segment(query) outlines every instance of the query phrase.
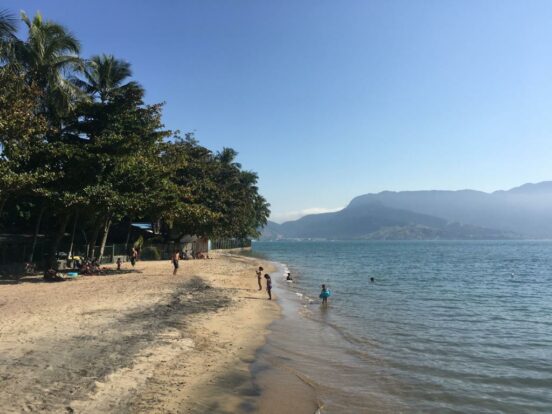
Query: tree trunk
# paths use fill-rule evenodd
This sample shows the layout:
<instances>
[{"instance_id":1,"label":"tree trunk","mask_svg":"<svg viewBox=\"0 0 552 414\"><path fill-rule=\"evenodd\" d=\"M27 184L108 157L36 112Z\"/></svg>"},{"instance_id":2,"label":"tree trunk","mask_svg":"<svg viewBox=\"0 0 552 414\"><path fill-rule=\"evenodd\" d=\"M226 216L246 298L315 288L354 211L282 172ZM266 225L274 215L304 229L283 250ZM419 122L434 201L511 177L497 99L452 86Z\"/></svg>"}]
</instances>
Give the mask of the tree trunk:
<instances>
[{"instance_id":1,"label":"tree trunk","mask_svg":"<svg viewBox=\"0 0 552 414\"><path fill-rule=\"evenodd\" d=\"M103 231L103 235L100 247L99 256L99 263L101 263L105 248L111 224L111 217L110 217L106 220Z\"/></svg>"},{"instance_id":2,"label":"tree trunk","mask_svg":"<svg viewBox=\"0 0 552 414\"><path fill-rule=\"evenodd\" d=\"M94 258L95 256L95 248L96 244L102 225L100 220L99 217L95 224L91 238L90 243L90 250L88 256L90 258Z\"/></svg>"},{"instance_id":3,"label":"tree trunk","mask_svg":"<svg viewBox=\"0 0 552 414\"><path fill-rule=\"evenodd\" d=\"M88 240L87 235L85 230L81 228L81 233L83 237L83 239L86 245L87 243L88 245Z\"/></svg>"},{"instance_id":4,"label":"tree trunk","mask_svg":"<svg viewBox=\"0 0 552 414\"><path fill-rule=\"evenodd\" d=\"M152 230L155 235L159 235L161 232L161 219L157 219L153 222L152 223Z\"/></svg>"},{"instance_id":5,"label":"tree trunk","mask_svg":"<svg viewBox=\"0 0 552 414\"><path fill-rule=\"evenodd\" d=\"M70 245L68 253L68 258L72 258L73 256L73 252L75 235L76 231L79 214L79 213L78 209L75 214L75 218L74 220L72 232L71 237Z\"/></svg>"},{"instance_id":6,"label":"tree trunk","mask_svg":"<svg viewBox=\"0 0 552 414\"><path fill-rule=\"evenodd\" d=\"M50 267L57 266L57 260L56 256L59 248L59 245L64 236L66 228L68 224L70 218L70 214L65 214L62 218L57 232L51 245L49 259L49 263Z\"/></svg>"},{"instance_id":7,"label":"tree trunk","mask_svg":"<svg viewBox=\"0 0 552 414\"><path fill-rule=\"evenodd\" d=\"M7 200L7 197L0 197L0 217L2 213Z\"/></svg>"},{"instance_id":8,"label":"tree trunk","mask_svg":"<svg viewBox=\"0 0 552 414\"><path fill-rule=\"evenodd\" d=\"M46 209L46 204L44 201L40 209L35 226L33 237L33 240L31 250L29 258L29 262L32 263L34 259L34 255L36 247L39 232L43 216Z\"/></svg>"},{"instance_id":9,"label":"tree trunk","mask_svg":"<svg viewBox=\"0 0 552 414\"><path fill-rule=\"evenodd\" d=\"M125 244L125 252L128 252L128 245L129 243L132 230L132 219L133 218L129 217L129 221L127 234Z\"/></svg>"}]
</instances>

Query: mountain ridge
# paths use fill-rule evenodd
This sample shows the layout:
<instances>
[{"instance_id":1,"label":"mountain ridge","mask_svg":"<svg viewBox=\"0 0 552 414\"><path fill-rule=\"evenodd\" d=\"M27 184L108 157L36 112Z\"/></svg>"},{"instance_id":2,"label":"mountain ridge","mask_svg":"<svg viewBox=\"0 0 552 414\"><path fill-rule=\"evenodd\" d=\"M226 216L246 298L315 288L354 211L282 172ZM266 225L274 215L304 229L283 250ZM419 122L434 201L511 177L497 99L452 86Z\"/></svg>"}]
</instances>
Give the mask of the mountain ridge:
<instances>
[{"instance_id":1,"label":"mountain ridge","mask_svg":"<svg viewBox=\"0 0 552 414\"><path fill-rule=\"evenodd\" d=\"M370 193L354 197L346 207L338 212L308 215L296 220L278 224L273 222L270 226L271 238L308 238L371 239L375 238L408 239L475 239L552 238L552 180L538 183L529 183L506 190L499 190L489 193L472 189L454 190L385 191L377 193Z\"/></svg>"}]
</instances>

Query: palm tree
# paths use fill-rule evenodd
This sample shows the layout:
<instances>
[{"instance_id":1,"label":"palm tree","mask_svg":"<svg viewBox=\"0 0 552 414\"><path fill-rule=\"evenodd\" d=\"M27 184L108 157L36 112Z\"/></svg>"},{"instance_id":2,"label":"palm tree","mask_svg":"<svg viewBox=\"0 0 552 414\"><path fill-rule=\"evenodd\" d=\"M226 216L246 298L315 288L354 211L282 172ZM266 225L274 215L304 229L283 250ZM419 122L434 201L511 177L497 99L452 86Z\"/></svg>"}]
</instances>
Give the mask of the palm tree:
<instances>
[{"instance_id":1,"label":"palm tree","mask_svg":"<svg viewBox=\"0 0 552 414\"><path fill-rule=\"evenodd\" d=\"M101 103L105 103L112 99L115 94L124 89L135 88L141 90L139 84L133 81L124 83L132 74L131 68L129 63L123 60L117 59L114 56L105 54L100 56L93 56L86 64L84 71L84 81L76 79L75 83L91 96L99 98Z\"/></svg>"},{"instance_id":2,"label":"palm tree","mask_svg":"<svg viewBox=\"0 0 552 414\"><path fill-rule=\"evenodd\" d=\"M222 149L223 150L218 152L216 156L217 160L221 162L223 165L239 169L241 168L241 164L236 162L235 161L236 158L238 154L234 149L226 147Z\"/></svg>"},{"instance_id":3,"label":"palm tree","mask_svg":"<svg viewBox=\"0 0 552 414\"><path fill-rule=\"evenodd\" d=\"M25 12L21 12L21 18L28 32L27 39L21 40L12 35L7 48L8 54L4 55L7 65L23 76L25 82L34 90L38 91L38 112L44 116L50 127L45 135L46 140L58 141L63 133L63 127L76 104L87 96L69 79L82 69L82 62L78 55L80 51L80 43L65 27L52 21L44 20L38 11L31 20ZM49 193L57 195L53 197L44 197L44 201L58 213L60 223L50 245L50 260L54 261L56 251L63 236L70 216L66 200L74 199L75 191L70 186L67 190L67 180L62 187L57 179L48 186ZM62 170L64 176L68 164L66 159L71 147L65 147L61 157L47 152L41 155L41 161L46 164L46 169ZM39 228L41 215L36 222Z\"/></svg>"},{"instance_id":4,"label":"palm tree","mask_svg":"<svg viewBox=\"0 0 552 414\"><path fill-rule=\"evenodd\" d=\"M0 10L0 63L4 63L8 61L9 51L9 47L12 41L15 37L16 27L16 19L11 13L6 10Z\"/></svg>"},{"instance_id":5,"label":"palm tree","mask_svg":"<svg viewBox=\"0 0 552 414\"><path fill-rule=\"evenodd\" d=\"M28 30L28 37L26 41L14 40L14 62L22 67L30 84L37 86L44 94L43 110L51 123L58 124L61 117L74 107L77 101L83 97L81 92L69 79L71 75L82 70L82 62L78 55L80 51L80 42L63 26L51 21L44 21L41 15L38 11L32 20L27 16L25 12L21 12L21 17Z\"/></svg>"}]
</instances>

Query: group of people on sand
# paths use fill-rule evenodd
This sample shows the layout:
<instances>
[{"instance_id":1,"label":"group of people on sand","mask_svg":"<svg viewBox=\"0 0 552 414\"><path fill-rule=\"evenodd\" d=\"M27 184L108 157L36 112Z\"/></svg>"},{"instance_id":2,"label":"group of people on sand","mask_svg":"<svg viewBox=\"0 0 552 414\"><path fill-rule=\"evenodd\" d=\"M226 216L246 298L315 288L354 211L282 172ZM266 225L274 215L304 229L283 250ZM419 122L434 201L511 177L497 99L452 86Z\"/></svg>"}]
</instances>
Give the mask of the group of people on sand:
<instances>
[{"instance_id":1,"label":"group of people on sand","mask_svg":"<svg viewBox=\"0 0 552 414\"><path fill-rule=\"evenodd\" d=\"M90 259L83 259L83 260L76 263L76 267L81 275L90 275L99 274L101 273L101 269L100 264L97 258L94 258Z\"/></svg>"}]
</instances>

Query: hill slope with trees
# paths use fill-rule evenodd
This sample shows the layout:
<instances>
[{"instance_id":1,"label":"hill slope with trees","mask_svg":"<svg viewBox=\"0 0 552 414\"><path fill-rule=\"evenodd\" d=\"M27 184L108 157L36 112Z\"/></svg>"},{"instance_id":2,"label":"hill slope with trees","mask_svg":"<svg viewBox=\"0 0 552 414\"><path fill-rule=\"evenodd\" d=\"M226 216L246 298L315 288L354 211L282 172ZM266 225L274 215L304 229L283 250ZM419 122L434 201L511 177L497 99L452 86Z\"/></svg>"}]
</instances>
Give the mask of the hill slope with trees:
<instances>
[{"instance_id":1,"label":"hill slope with trees","mask_svg":"<svg viewBox=\"0 0 552 414\"><path fill-rule=\"evenodd\" d=\"M552 182L548 181L534 184L527 184L505 191L501 190L490 193L471 190L449 191L436 190L422 191L383 192L358 196L352 200L346 208L338 212L306 216L301 219L280 224L270 222L263 233L263 238L272 240L285 238L394 239L499 239L528 238L543 239L552 238Z\"/></svg>"}]
</instances>

